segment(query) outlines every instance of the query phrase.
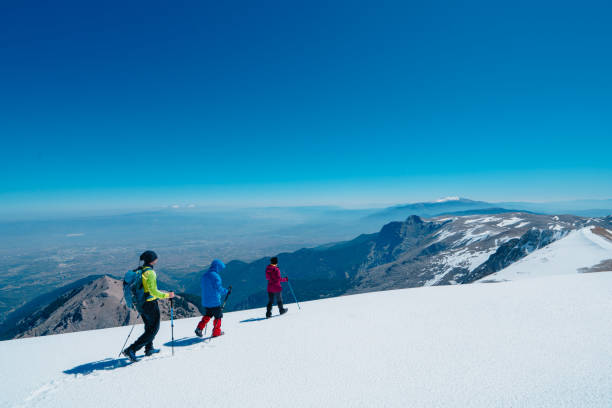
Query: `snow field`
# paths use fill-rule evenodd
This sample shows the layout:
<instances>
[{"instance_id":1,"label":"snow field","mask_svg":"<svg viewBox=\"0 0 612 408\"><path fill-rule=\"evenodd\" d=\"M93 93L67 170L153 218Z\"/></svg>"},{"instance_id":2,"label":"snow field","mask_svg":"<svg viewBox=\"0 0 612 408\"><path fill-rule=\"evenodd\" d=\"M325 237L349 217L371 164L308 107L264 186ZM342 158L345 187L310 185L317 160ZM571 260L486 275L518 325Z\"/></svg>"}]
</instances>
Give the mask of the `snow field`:
<instances>
[{"instance_id":1,"label":"snow field","mask_svg":"<svg viewBox=\"0 0 612 408\"><path fill-rule=\"evenodd\" d=\"M531 253L524 258L514 263L500 271L482 278L481 281L503 281L563 274L577 274L581 268L588 268L598 264L603 260L612 259L612 242L592 232L592 227L586 227L571 232L566 236L550 244Z\"/></svg>"},{"instance_id":2,"label":"snow field","mask_svg":"<svg viewBox=\"0 0 612 408\"><path fill-rule=\"evenodd\" d=\"M261 321L264 309L226 313L223 324L226 335L207 343L195 339L192 333L198 318L175 321L175 357L166 345L160 354L129 366L114 360L130 329L126 327L0 342L0 357L3 379L0 383L0 406L81 407L163 405L222 407L318 406L359 407L609 407L612 400L612 303L612 273L566 275L486 285L465 285L398 290L342 297L303 303L301 312L291 303L288 315ZM155 343L157 347L170 340L169 322L163 323ZM140 335L143 327L137 326L133 334Z\"/></svg>"}]
</instances>

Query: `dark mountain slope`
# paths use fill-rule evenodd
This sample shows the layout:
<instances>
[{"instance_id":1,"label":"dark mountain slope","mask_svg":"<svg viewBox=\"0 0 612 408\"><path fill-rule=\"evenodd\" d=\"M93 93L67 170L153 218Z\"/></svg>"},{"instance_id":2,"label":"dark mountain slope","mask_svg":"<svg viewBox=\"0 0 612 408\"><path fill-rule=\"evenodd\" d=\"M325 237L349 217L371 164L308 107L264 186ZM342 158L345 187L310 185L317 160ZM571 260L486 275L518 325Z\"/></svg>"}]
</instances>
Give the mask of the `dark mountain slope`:
<instances>
[{"instance_id":1,"label":"dark mountain slope","mask_svg":"<svg viewBox=\"0 0 612 408\"><path fill-rule=\"evenodd\" d=\"M316 287L323 287L323 293L342 293L352 287L353 280L361 270L391 262L399 255L416 246L426 237L441 228L445 223L427 222L416 216L411 216L404 222L393 222L386 225L378 233L362 235L350 241L308 249L302 249L292 253L282 253L278 255L280 270L301 282L300 289L309 294L308 298L319 298L322 292L317 292ZM223 274L224 285L233 285L233 292L228 303L228 310L245 307L245 301L249 304L254 303L248 300L249 296L256 294L260 300L266 287L265 270L270 258L263 258L249 264L235 261L229 263ZM199 282L194 279L188 291L192 293L199 293ZM321 281L333 281L335 286L321 285Z\"/></svg>"},{"instance_id":2,"label":"dark mountain slope","mask_svg":"<svg viewBox=\"0 0 612 408\"><path fill-rule=\"evenodd\" d=\"M51 301L41 306L20 320L2 335L3 339L37 336L106 328L133 324L142 322L135 311L128 310L123 299L123 286L122 281L109 276L100 276L79 285L71 285L62 293ZM174 310L175 318L181 318L197 316L201 313L196 305L179 296L174 302ZM167 320L170 314L168 301L159 301L162 319Z\"/></svg>"}]
</instances>

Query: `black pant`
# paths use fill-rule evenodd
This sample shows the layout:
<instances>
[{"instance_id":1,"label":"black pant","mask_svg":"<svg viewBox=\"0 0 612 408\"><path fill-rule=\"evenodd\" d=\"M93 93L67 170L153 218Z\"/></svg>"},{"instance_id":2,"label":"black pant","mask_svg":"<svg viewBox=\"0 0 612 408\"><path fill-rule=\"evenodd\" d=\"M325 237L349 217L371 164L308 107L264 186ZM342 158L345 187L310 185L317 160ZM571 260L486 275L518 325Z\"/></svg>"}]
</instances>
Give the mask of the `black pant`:
<instances>
[{"instance_id":1,"label":"black pant","mask_svg":"<svg viewBox=\"0 0 612 408\"><path fill-rule=\"evenodd\" d=\"M280 292L268 292L268 297L269 301L267 305L267 315L271 315L271 313L274 301L276 300L279 309L279 313L283 308L283 304L282 293Z\"/></svg>"},{"instance_id":2,"label":"black pant","mask_svg":"<svg viewBox=\"0 0 612 408\"><path fill-rule=\"evenodd\" d=\"M206 307L205 312L205 316L212 317L216 319L221 319L223 316L221 306L216 306L218 307Z\"/></svg>"},{"instance_id":3,"label":"black pant","mask_svg":"<svg viewBox=\"0 0 612 408\"><path fill-rule=\"evenodd\" d=\"M160 312L157 300L145 302L141 312L141 316L144 322L145 331L130 347L135 353L145 345L145 350L149 350L153 349L153 341L160 327Z\"/></svg>"}]
</instances>

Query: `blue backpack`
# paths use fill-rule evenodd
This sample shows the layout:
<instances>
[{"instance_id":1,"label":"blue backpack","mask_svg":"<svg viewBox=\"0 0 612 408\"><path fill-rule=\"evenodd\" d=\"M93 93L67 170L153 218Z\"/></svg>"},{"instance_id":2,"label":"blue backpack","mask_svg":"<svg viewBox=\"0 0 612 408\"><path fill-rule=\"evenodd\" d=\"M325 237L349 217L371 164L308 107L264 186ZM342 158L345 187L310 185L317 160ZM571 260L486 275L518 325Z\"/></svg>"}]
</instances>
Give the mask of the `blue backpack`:
<instances>
[{"instance_id":1,"label":"blue backpack","mask_svg":"<svg viewBox=\"0 0 612 408\"><path fill-rule=\"evenodd\" d=\"M143 269L139 268L134 270L130 270L124 275L123 285L124 297L128 308L133 309L141 313L142 309L146 300L144 289L142 282L142 277Z\"/></svg>"}]
</instances>

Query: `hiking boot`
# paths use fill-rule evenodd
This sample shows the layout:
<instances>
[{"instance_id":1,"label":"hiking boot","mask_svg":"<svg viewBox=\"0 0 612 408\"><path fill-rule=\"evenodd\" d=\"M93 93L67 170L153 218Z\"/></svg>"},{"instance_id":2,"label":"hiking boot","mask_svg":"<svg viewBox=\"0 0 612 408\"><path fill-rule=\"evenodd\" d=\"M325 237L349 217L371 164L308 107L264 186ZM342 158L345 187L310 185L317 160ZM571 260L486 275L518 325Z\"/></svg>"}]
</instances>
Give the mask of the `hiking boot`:
<instances>
[{"instance_id":1,"label":"hiking boot","mask_svg":"<svg viewBox=\"0 0 612 408\"><path fill-rule=\"evenodd\" d=\"M196 327L195 332L196 336L201 337L199 338L203 337L203 333L201 329L197 328Z\"/></svg>"},{"instance_id":2,"label":"hiking boot","mask_svg":"<svg viewBox=\"0 0 612 408\"><path fill-rule=\"evenodd\" d=\"M160 352L160 349L159 349L151 348L153 349L145 350L145 356L150 356L152 355Z\"/></svg>"},{"instance_id":3,"label":"hiking boot","mask_svg":"<svg viewBox=\"0 0 612 408\"><path fill-rule=\"evenodd\" d=\"M270 318L272 315L272 303L269 303L266 308L266 318Z\"/></svg>"},{"instance_id":4,"label":"hiking boot","mask_svg":"<svg viewBox=\"0 0 612 408\"><path fill-rule=\"evenodd\" d=\"M136 357L135 352L129 347L123 351L122 354L126 357L132 362L137 362L138 360Z\"/></svg>"},{"instance_id":5,"label":"hiking boot","mask_svg":"<svg viewBox=\"0 0 612 408\"><path fill-rule=\"evenodd\" d=\"M281 314L279 315L282 315L288 312L288 308L284 308L280 309L279 313Z\"/></svg>"}]
</instances>

